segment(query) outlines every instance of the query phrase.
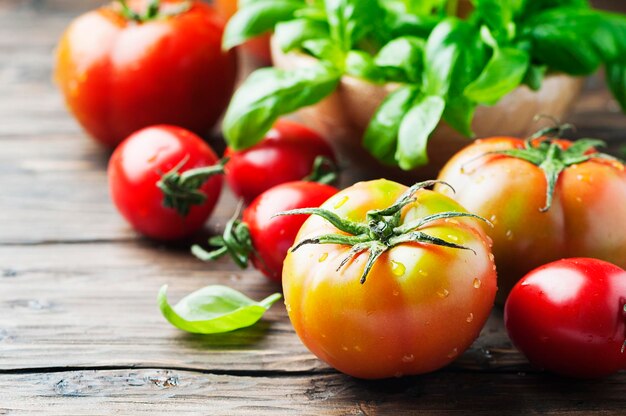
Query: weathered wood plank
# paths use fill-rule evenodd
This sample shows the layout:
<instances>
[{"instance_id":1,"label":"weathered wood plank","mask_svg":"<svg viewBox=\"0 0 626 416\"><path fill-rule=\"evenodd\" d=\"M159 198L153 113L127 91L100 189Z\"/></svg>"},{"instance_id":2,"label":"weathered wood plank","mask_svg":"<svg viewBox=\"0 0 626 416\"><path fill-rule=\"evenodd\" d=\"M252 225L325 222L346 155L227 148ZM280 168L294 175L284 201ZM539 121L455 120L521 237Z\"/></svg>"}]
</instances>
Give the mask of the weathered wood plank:
<instances>
[{"instance_id":1,"label":"weathered wood plank","mask_svg":"<svg viewBox=\"0 0 626 416\"><path fill-rule=\"evenodd\" d=\"M373 382L361 381L339 374L281 377L244 377L161 370L116 370L112 371L84 371L43 374L0 375L0 389L3 393L0 403L0 414L20 415L39 414L43 408L48 415L111 414L156 414L267 415L429 415L492 414L496 415L529 414L623 415L626 408L626 375L622 375L599 381L575 381L533 374L492 374L468 373L460 377L456 373L442 372L419 377Z\"/></svg>"},{"instance_id":2,"label":"weathered wood plank","mask_svg":"<svg viewBox=\"0 0 626 416\"><path fill-rule=\"evenodd\" d=\"M160 285L169 284L172 302L200 287L210 284L225 284L258 299L280 290L279 286L268 281L256 271L235 271L230 263L223 261L208 265L194 259L184 250L165 250L145 242L119 242L108 244L71 244L0 247L0 370L31 368L109 366L186 368L206 370L269 371L287 372L300 371L329 372L328 366L314 358L301 344L290 325L282 303L276 305L262 322L255 327L224 335L200 336L182 333L169 325L161 316L156 305L155 297ZM510 344L504 332L500 310L496 309L481 338L453 367L460 370L477 369L496 371L515 371L526 366L525 360Z\"/></svg>"}]
</instances>

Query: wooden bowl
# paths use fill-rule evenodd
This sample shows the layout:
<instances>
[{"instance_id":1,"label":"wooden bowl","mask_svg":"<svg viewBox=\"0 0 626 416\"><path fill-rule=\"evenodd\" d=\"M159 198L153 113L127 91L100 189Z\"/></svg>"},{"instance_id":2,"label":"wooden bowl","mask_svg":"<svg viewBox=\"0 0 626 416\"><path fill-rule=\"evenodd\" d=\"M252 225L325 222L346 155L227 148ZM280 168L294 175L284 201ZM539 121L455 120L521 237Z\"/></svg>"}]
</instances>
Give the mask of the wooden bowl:
<instances>
[{"instance_id":1,"label":"wooden bowl","mask_svg":"<svg viewBox=\"0 0 626 416\"><path fill-rule=\"evenodd\" d=\"M316 105L301 110L297 113L301 120L329 140L351 172L352 179L391 178L409 183L421 180L436 178L443 165L458 151L470 143L471 139L463 136L442 121L430 139L428 147L429 165L410 171L403 171L398 168L382 165L361 146L363 134L370 120L384 98L399 85L393 83L378 85L350 76L344 76L337 91ZM535 122L535 115L547 115L560 119L566 116L581 91L584 80L560 74L547 75L541 89L535 92L525 86L521 86L505 97L495 107L478 106L472 126L477 137L505 136L526 137L550 123L546 120ZM292 69L313 65L317 61L309 56L297 53L284 54L276 44L272 41L272 54L275 67Z\"/></svg>"}]
</instances>

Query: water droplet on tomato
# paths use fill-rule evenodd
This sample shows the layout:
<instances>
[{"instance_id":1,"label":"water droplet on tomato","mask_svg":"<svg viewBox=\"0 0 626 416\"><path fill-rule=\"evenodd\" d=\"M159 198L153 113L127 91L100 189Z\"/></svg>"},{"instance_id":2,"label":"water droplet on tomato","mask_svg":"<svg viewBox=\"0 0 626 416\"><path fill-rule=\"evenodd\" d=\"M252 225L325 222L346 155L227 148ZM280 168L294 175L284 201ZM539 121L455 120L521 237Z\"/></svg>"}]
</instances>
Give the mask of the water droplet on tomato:
<instances>
[{"instance_id":1,"label":"water droplet on tomato","mask_svg":"<svg viewBox=\"0 0 626 416\"><path fill-rule=\"evenodd\" d=\"M480 288L482 283L480 279L476 278L474 278L473 283L473 287L477 289Z\"/></svg>"},{"instance_id":2,"label":"water droplet on tomato","mask_svg":"<svg viewBox=\"0 0 626 416\"><path fill-rule=\"evenodd\" d=\"M358 352L362 352L362 350L361 346L357 345L355 345L354 348L354 350Z\"/></svg>"},{"instance_id":3,"label":"water droplet on tomato","mask_svg":"<svg viewBox=\"0 0 626 416\"><path fill-rule=\"evenodd\" d=\"M457 356L458 354L458 348L454 347L448 354L447 357L449 358L453 358Z\"/></svg>"},{"instance_id":4,"label":"water droplet on tomato","mask_svg":"<svg viewBox=\"0 0 626 416\"><path fill-rule=\"evenodd\" d=\"M439 291L438 290L437 294L441 299L446 298L448 297L450 292L446 289L443 289Z\"/></svg>"},{"instance_id":5,"label":"water droplet on tomato","mask_svg":"<svg viewBox=\"0 0 626 416\"><path fill-rule=\"evenodd\" d=\"M454 235L448 235L448 238L453 241L456 242L459 240L458 236Z\"/></svg>"},{"instance_id":6,"label":"water droplet on tomato","mask_svg":"<svg viewBox=\"0 0 626 416\"><path fill-rule=\"evenodd\" d=\"M460 222L457 220L452 218L448 218L444 220L446 221L444 222L455 225L460 225Z\"/></svg>"},{"instance_id":7,"label":"water droplet on tomato","mask_svg":"<svg viewBox=\"0 0 626 416\"><path fill-rule=\"evenodd\" d=\"M392 273L396 276L402 276L406 273L406 268L404 264L395 261L391 261L392 267Z\"/></svg>"},{"instance_id":8,"label":"water droplet on tomato","mask_svg":"<svg viewBox=\"0 0 626 416\"><path fill-rule=\"evenodd\" d=\"M510 241L513 240L514 234L513 236L513 231L511 230L507 230L505 234L506 239Z\"/></svg>"},{"instance_id":9,"label":"water droplet on tomato","mask_svg":"<svg viewBox=\"0 0 626 416\"><path fill-rule=\"evenodd\" d=\"M348 351L348 347L344 345L341 346L341 347L343 351Z\"/></svg>"},{"instance_id":10,"label":"water droplet on tomato","mask_svg":"<svg viewBox=\"0 0 626 416\"><path fill-rule=\"evenodd\" d=\"M394 296L399 296L399 291L395 290L392 292L393 297Z\"/></svg>"},{"instance_id":11,"label":"water droplet on tomato","mask_svg":"<svg viewBox=\"0 0 626 416\"><path fill-rule=\"evenodd\" d=\"M291 308L290 304L285 303L286 309L288 313L291 312L292 309Z\"/></svg>"},{"instance_id":12,"label":"water droplet on tomato","mask_svg":"<svg viewBox=\"0 0 626 416\"><path fill-rule=\"evenodd\" d=\"M348 196L344 196L341 200L340 199L334 207L336 209L337 209L341 208L349 199L349 197Z\"/></svg>"},{"instance_id":13,"label":"water droplet on tomato","mask_svg":"<svg viewBox=\"0 0 626 416\"><path fill-rule=\"evenodd\" d=\"M418 275L419 273L420 275L425 277L428 276L428 272L425 271L421 269L419 269L418 271Z\"/></svg>"},{"instance_id":14,"label":"water droplet on tomato","mask_svg":"<svg viewBox=\"0 0 626 416\"><path fill-rule=\"evenodd\" d=\"M410 363L414 361L415 360L415 356L412 354L407 354L402 357L402 362L405 363Z\"/></svg>"},{"instance_id":15,"label":"water droplet on tomato","mask_svg":"<svg viewBox=\"0 0 626 416\"><path fill-rule=\"evenodd\" d=\"M475 314L471 313L467 316L466 321L466 322L471 323L474 319L474 315Z\"/></svg>"},{"instance_id":16,"label":"water droplet on tomato","mask_svg":"<svg viewBox=\"0 0 626 416\"><path fill-rule=\"evenodd\" d=\"M582 198L580 197L576 197L576 201L580 203L581 201L582 203Z\"/></svg>"},{"instance_id":17,"label":"water droplet on tomato","mask_svg":"<svg viewBox=\"0 0 626 416\"><path fill-rule=\"evenodd\" d=\"M318 262L324 262L327 258L328 257L328 253L324 253L319 257Z\"/></svg>"},{"instance_id":18,"label":"water droplet on tomato","mask_svg":"<svg viewBox=\"0 0 626 416\"><path fill-rule=\"evenodd\" d=\"M494 225L496 225L498 221L497 218L498 217L494 214L490 216L489 221Z\"/></svg>"},{"instance_id":19,"label":"water droplet on tomato","mask_svg":"<svg viewBox=\"0 0 626 416\"><path fill-rule=\"evenodd\" d=\"M490 261L494 262L493 261L495 260L495 257L493 253L489 253L489 257Z\"/></svg>"},{"instance_id":20,"label":"water droplet on tomato","mask_svg":"<svg viewBox=\"0 0 626 416\"><path fill-rule=\"evenodd\" d=\"M485 179L486 178L482 175L481 175L476 178L475 183L478 184L482 183Z\"/></svg>"}]
</instances>

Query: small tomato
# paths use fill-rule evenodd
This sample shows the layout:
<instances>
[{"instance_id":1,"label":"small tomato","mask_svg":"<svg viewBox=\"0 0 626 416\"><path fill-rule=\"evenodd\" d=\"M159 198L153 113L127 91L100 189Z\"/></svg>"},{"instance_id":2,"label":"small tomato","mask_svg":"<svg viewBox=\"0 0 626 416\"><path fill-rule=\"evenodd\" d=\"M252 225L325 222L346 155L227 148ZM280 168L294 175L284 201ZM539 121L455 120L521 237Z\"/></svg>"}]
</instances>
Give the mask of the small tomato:
<instances>
[{"instance_id":1,"label":"small tomato","mask_svg":"<svg viewBox=\"0 0 626 416\"><path fill-rule=\"evenodd\" d=\"M108 170L110 192L113 202L124 217L136 230L149 237L160 240L173 240L189 236L200 229L214 209L222 188L222 177L213 175L222 173L223 169L212 149L196 135L186 130L171 126L154 126L139 131L132 135L117 148L110 159Z\"/></svg>"},{"instance_id":2,"label":"small tomato","mask_svg":"<svg viewBox=\"0 0 626 416\"><path fill-rule=\"evenodd\" d=\"M505 306L505 324L511 340L527 357L532 364L540 368L564 375L585 378L605 376L626 368L626 271L610 263L591 258L575 258L557 261L534 270L520 280L510 293Z\"/></svg>"}]
</instances>

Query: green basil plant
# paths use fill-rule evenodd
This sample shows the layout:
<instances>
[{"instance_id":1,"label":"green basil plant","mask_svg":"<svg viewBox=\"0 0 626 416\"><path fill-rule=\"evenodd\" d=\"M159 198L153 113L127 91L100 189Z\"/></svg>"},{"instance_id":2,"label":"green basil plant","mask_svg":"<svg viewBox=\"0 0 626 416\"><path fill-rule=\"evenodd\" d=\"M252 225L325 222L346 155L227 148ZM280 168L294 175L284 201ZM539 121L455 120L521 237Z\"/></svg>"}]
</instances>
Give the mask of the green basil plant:
<instances>
[{"instance_id":1,"label":"green basil plant","mask_svg":"<svg viewBox=\"0 0 626 416\"><path fill-rule=\"evenodd\" d=\"M260 141L278 117L319 102L335 90L344 74L362 78L373 83L399 82L399 87L382 102L364 134L363 146L381 162L408 170L428 163L426 151L428 139L442 119L467 137L473 136L471 125L477 105L492 105L522 84L538 91L547 72L560 72L576 76L590 75L605 65L608 85L622 107L626 111L626 16L592 9L587 0L472 0L472 12L464 19L457 17L458 0L242 0L239 12L228 22L223 43L225 48L232 48L258 35L271 32L284 52L296 51L318 58L314 66L292 70L273 68L259 69L248 78L234 96L224 119L224 136L233 149L244 149Z\"/></svg>"}]
</instances>

